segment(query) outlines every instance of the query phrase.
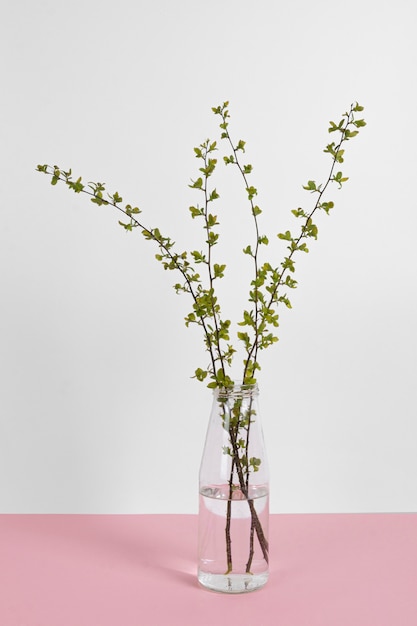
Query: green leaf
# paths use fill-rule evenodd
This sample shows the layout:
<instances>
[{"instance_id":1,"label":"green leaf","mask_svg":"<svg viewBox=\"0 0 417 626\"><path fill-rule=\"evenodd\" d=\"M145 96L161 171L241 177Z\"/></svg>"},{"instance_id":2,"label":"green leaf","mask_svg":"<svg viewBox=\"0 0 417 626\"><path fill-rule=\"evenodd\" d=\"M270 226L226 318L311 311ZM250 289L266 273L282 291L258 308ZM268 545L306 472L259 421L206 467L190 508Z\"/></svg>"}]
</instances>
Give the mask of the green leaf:
<instances>
[{"instance_id":1,"label":"green leaf","mask_svg":"<svg viewBox=\"0 0 417 626\"><path fill-rule=\"evenodd\" d=\"M119 224L127 231L132 231L132 224L130 223L124 223L121 221L119 221Z\"/></svg>"},{"instance_id":2,"label":"green leaf","mask_svg":"<svg viewBox=\"0 0 417 626\"><path fill-rule=\"evenodd\" d=\"M246 188L246 190L248 194L248 199L251 200L252 200L254 196L258 193L256 188L254 186L250 186Z\"/></svg>"},{"instance_id":3,"label":"green leaf","mask_svg":"<svg viewBox=\"0 0 417 626\"><path fill-rule=\"evenodd\" d=\"M278 301L284 303L287 307L287 308L291 309L292 307L290 300L288 299L286 295L279 297Z\"/></svg>"},{"instance_id":4,"label":"green leaf","mask_svg":"<svg viewBox=\"0 0 417 626\"><path fill-rule=\"evenodd\" d=\"M198 368L195 370L195 374L194 376L198 381L202 381L206 378L208 373L207 371L200 368Z\"/></svg>"},{"instance_id":5,"label":"green leaf","mask_svg":"<svg viewBox=\"0 0 417 626\"><path fill-rule=\"evenodd\" d=\"M288 230L284 233L280 233L277 235L279 239L284 240L290 241L293 239L290 231Z\"/></svg>"},{"instance_id":6,"label":"green leaf","mask_svg":"<svg viewBox=\"0 0 417 626\"><path fill-rule=\"evenodd\" d=\"M281 262L281 266L285 269L289 269L288 270L294 273L295 269L294 261L288 257L286 257L282 263Z\"/></svg>"},{"instance_id":7,"label":"green leaf","mask_svg":"<svg viewBox=\"0 0 417 626\"><path fill-rule=\"evenodd\" d=\"M212 214L209 214L207 217L207 224L209 228L211 228L218 224L217 220L217 216Z\"/></svg>"},{"instance_id":8,"label":"green leaf","mask_svg":"<svg viewBox=\"0 0 417 626\"><path fill-rule=\"evenodd\" d=\"M244 318L243 321L238 323L239 326L243 326L248 325L246 326L254 327L255 326L255 322L253 317L253 313L246 310L244 310L243 315ZM241 334L245 336L240 337L243 341L247 337L248 337L247 333L243 333Z\"/></svg>"},{"instance_id":9,"label":"green leaf","mask_svg":"<svg viewBox=\"0 0 417 626\"><path fill-rule=\"evenodd\" d=\"M193 257L195 262L198 263L203 263L207 262L204 254L198 251L192 251L191 254Z\"/></svg>"},{"instance_id":10,"label":"green leaf","mask_svg":"<svg viewBox=\"0 0 417 626\"><path fill-rule=\"evenodd\" d=\"M311 191L317 191L317 187L315 181L311 180L309 180L307 184L303 186L303 189Z\"/></svg>"},{"instance_id":11,"label":"green leaf","mask_svg":"<svg viewBox=\"0 0 417 626\"><path fill-rule=\"evenodd\" d=\"M298 209L293 209L291 212L297 217L305 217L307 216L305 212L302 208L296 208Z\"/></svg>"},{"instance_id":12,"label":"green leaf","mask_svg":"<svg viewBox=\"0 0 417 626\"><path fill-rule=\"evenodd\" d=\"M213 189L209 197L209 201L213 201L219 198L220 197L216 189Z\"/></svg>"},{"instance_id":13,"label":"green leaf","mask_svg":"<svg viewBox=\"0 0 417 626\"><path fill-rule=\"evenodd\" d=\"M193 219L204 214L204 210L197 207L191 206L190 205L189 210Z\"/></svg>"},{"instance_id":14,"label":"green leaf","mask_svg":"<svg viewBox=\"0 0 417 626\"><path fill-rule=\"evenodd\" d=\"M288 275L285 280L285 285L292 289L296 288L297 286L297 281L292 278ZM281 301L281 298L279 298L279 301Z\"/></svg>"},{"instance_id":15,"label":"green leaf","mask_svg":"<svg viewBox=\"0 0 417 626\"><path fill-rule=\"evenodd\" d=\"M342 130L344 124L344 120L343 119L338 123L340 124L336 124L332 121L328 122L330 123L330 128L329 126L328 131L329 133Z\"/></svg>"},{"instance_id":16,"label":"green leaf","mask_svg":"<svg viewBox=\"0 0 417 626\"><path fill-rule=\"evenodd\" d=\"M221 383L225 381L226 376L223 368L220 368L217 372L217 376L216 376L218 384L219 383Z\"/></svg>"},{"instance_id":17,"label":"green leaf","mask_svg":"<svg viewBox=\"0 0 417 626\"><path fill-rule=\"evenodd\" d=\"M339 187L341 187L343 183L347 181L348 179L348 177L343 177L343 176L342 172L338 171L333 177L332 180L333 180L339 184Z\"/></svg>"},{"instance_id":18,"label":"green leaf","mask_svg":"<svg viewBox=\"0 0 417 626\"><path fill-rule=\"evenodd\" d=\"M214 272L214 278L222 278L224 275L224 270L226 269L226 265L224 265L214 264L213 268Z\"/></svg>"},{"instance_id":19,"label":"green leaf","mask_svg":"<svg viewBox=\"0 0 417 626\"><path fill-rule=\"evenodd\" d=\"M197 180L191 182L193 183L189 185L190 188L201 189L203 188L203 180L200 176Z\"/></svg>"},{"instance_id":20,"label":"green leaf","mask_svg":"<svg viewBox=\"0 0 417 626\"><path fill-rule=\"evenodd\" d=\"M115 204L120 203L121 203L123 199L122 198L118 193L119 192L116 192L112 195L114 196L110 196Z\"/></svg>"},{"instance_id":21,"label":"green leaf","mask_svg":"<svg viewBox=\"0 0 417 626\"><path fill-rule=\"evenodd\" d=\"M79 177L76 182L67 181L67 183L68 187L74 191L75 193L79 193L83 191L84 190L84 186L81 182L81 177Z\"/></svg>"},{"instance_id":22,"label":"green leaf","mask_svg":"<svg viewBox=\"0 0 417 626\"><path fill-rule=\"evenodd\" d=\"M185 318L185 325L188 327L190 323L195 323L196 321L196 317L195 313L192 312L188 314L189 315Z\"/></svg>"},{"instance_id":23,"label":"green leaf","mask_svg":"<svg viewBox=\"0 0 417 626\"><path fill-rule=\"evenodd\" d=\"M91 199L91 202L98 205L98 206L107 205L108 205L108 201L102 199L101 192L99 196L99 194L95 197Z\"/></svg>"},{"instance_id":24,"label":"green leaf","mask_svg":"<svg viewBox=\"0 0 417 626\"><path fill-rule=\"evenodd\" d=\"M335 154L335 143L333 142L329 144L328 144L324 150L322 150L326 153L329 153L334 156Z\"/></svg>"},{"instance_id":25,"label":"green leaf","mask_svg":"<svg viewBox=\"0 0 417 626\"><path fill-rule=\"evenodd\" d=\"M214 170L216 165L217 161L216 159L209 159L206 166L198 169L205 175L206 178L210 177Z\"/></svg>"},{"instance_id":26,"label":"green leaf","mask_svg":"<svg viewBox=\"0 0 417 626\"><path fill-rule=\"evenodd\" d=\"M261 464L261 459L255 457L251 457L249 460L249 464L252 468L254 472L259 471L259 467Z\"/></svg>"},{"instance_id":27,"label":"green leaf","mask_svg":"<svg viewBox=\"0 0 417 626\"><path fill-rule=\"evenodd\" d=\"M308 237L312 237L317 240L318 233L318 229L316 225L312 222L311 217L307 222L305 226L304 234Z\"/></svg>"},{"instance_id":28,"label":"green leaf","mask_svg":"<svg viewBox=\"0 0 417 626\"><path fill-rule=\"evenodd\" d=\"M319 208L323 209L327 214L329 213L330 209L334 208L334 202L332 201L326 201L328 202L324 202L319 205Z\"/></svg>"},{"instance_id":29,"label":"green leaf","mask_svg":"<svg viewBox=\"0 0 417 626\"><path fill-rule=\"evenodd\" d=\"M346 129L345 134L345 138L348 139L352 138L359 134L359 131L353 131L349 129Z\"/></svg>"}]
</instances>

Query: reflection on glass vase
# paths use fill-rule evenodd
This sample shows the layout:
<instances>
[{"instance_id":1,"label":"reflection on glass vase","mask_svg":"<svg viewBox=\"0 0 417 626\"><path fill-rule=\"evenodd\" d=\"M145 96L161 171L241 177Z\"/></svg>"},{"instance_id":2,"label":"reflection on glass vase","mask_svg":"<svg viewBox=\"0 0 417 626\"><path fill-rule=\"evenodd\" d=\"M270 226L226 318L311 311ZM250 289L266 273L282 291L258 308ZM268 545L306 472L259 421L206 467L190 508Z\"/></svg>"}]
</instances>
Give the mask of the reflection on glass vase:
<instances>
[{"instance_id":1,"label":"reflection on glass vase","mask_svg":"<svg viewBox=\"0 0 417 626\"><path fill-rule=\"evenodd\" d=\"M239 593L253 591L266 584L268 577L269 475L258 405L258 386L236 384L233 388L215 389L212 408L200 470L199 530L198 579L201 585L211 590L228 593Z\"/></svg>"}]
</instances>

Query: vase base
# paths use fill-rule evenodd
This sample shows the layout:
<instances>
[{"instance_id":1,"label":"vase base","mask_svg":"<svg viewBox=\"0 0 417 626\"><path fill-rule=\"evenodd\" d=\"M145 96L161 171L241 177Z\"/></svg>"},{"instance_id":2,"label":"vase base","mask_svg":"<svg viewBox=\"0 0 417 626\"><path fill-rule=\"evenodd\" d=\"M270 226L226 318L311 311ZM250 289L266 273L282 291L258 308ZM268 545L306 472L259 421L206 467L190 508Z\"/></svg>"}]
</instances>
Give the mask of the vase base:
<instances>
[{"instance_id":1,"label":"vase base","mask_svg":"<svg viewBox=\"0 0 417 626\"><path fill-rule=\"evenodd\" d=\"M231 594L246 593L254 591L263 587L266 583L268 579L268 571L260 574L213 574L199 570L198 575L198 580L201 585L207 589L218 592Z\"/></svg>"}]
</instances>

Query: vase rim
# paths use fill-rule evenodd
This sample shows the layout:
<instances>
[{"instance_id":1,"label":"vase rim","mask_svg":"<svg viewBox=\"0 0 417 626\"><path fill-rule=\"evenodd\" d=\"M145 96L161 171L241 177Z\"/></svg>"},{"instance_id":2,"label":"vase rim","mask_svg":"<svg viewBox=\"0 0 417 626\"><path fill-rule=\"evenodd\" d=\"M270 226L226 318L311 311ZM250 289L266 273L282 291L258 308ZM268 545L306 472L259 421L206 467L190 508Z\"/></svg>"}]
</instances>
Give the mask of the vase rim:
<instances>
[{"instance_id":1,"label":"vase rim","mask_svg":"<svg viewBox=\"0 0 417 626\"><path fill-rule=\"evenodd\" d=\"M257 383L244 383L241 381L233 381L233 386L227 387L218 387L213 390L214 394L219 398L224 397L248 396L246 397L257 395L259 394L259 388Z\"/></svg>"}]
</instances>

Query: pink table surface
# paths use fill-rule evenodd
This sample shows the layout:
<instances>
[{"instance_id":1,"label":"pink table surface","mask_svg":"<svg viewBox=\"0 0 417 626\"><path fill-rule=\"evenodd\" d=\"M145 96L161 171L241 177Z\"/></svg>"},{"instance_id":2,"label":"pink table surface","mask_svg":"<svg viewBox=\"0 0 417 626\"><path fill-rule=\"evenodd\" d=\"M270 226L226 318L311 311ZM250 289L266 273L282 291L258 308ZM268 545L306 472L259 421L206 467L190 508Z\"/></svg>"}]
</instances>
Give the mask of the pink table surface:
<instances>
[{"instance_id":1,"label":"pink table surface","mask_svg":"<svg viewBox=\"0 0 417 626\"><path fill-rule=\"evenodd\" d=\"M272 515L270 527L271 559L270 580L264 589L249 594L229 596L206 591L198 586L195 575L197 518L192 515L0 515L0 626L290 626L417 626L417 514L319 514L313 515Z\"/></svg>"}]
</instances>

